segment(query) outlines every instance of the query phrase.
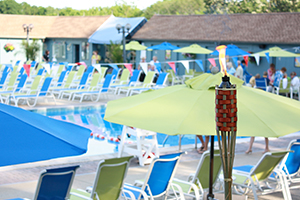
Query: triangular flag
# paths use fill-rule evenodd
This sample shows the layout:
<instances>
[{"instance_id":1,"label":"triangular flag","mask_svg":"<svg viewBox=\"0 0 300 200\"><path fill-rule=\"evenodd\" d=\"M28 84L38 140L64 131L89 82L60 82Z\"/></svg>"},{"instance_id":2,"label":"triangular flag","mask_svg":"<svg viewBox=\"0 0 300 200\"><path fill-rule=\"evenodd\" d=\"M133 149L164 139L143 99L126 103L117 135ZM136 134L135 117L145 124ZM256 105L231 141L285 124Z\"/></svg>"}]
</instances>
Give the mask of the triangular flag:
<instances>
[{"instance_id":1,"label":"triangular flag","mask_svg":"<svg viewBox=\"0 0 300 200\"><path fill-rule=\"evenodd\" d=\"M157 71L160 73L161 71L161 63L154 63L155 66Z\"/></svg>"},{"instance_id":2,"label":"triangular flag","mask_svg":"<svg viewBox=\"0 0 300 200\"><path fill-rule=\"evenodd\" d=\"M109 64L109 66L116 70L119 70L118 66L115 64Z\"/></svg>"},{"instance_id":3,"label":"triangular flag","mask_svg":"<svg viewBox=\"0 0 300 200\"><path fill-rule=\"evenodd\" d=\"M249 56L243 56L243 57L245 61L246 66L248 67L248 64Z\"/></svg>"},{"instance_id":4,"label":"triangular flag","mask_svg":"<svg viewBox=\"0 0 300 200\"><path fill-rule=\"evenodd\" d=\"M176 69L175 62L168 62L169 66L172 68L176 75Z\"/></svg>"},{"instance_id":5,"label":"triangular flag","mask_svg":"<svg viewBox=\"0 0 300 200\"><path fill-rule=\"evenodd\" d=\"M204 73L204 69L202 60L195 60L195 61L199 66Z\"/></svg>"},{"instance_id":6,"label":"triangular flag","mask_svg":"<svg viewBox=\"0 0 300 200\"><path fill-rule=\"evenodd\" d=\"M30 69L31 65L29 64L24 64L23 67L25 70L29 78L30 74Z\"/></svg>"},{"instance_id":7,"label":"triangular flag","mask_svg":"<svg viewBox=\"0 0 300 200\"><path fill-rule=\"evenodd\" d=\"M185 68L188 73L189 73L189 61L181 61L181 62Z\"/></svg>"},{"instance_id":8,"label":"triangular flag","mask_svg":"<svg viewBox=\"0 0 300 200\"><path fill-rule=\"evenodd\" d=\"M50 73L50 69L51 71L50 64L46 63L43 63L42 65L47 72L49 75Z\"/></svg>"},{"instance_id":9,"label":"triangular flag","mask_svg":"<svg viewBox=\"0 0 300 200\"><path fill-rule=\"evenodd\" d=\"M101 64L95 64L93 65L92 65L100 74L101 72Z\"/></svg>"},{"instance_id":10,"label":"triangular flag","mask_svg":"<svg viewBox=\"0 0 300 200\"><path fill-rule=\"evenodd\" d=\"M258 53L253 55L255 58L257 65L259 65L259 59L260 57Z\"/></svg>"},{"instance_id":11,"label":"triangular flag","mask_svg":"<svg viewBox=\"0 0 300 200\"><path fill-rule=\"evenodd\" d=\"M232 57L232 59L236 67L238 67L238 57Z\"/></svg>"},{"instance_id":12,"label":"triangular flag","mask_svg":"<svg viewBox=\"0 0 300 200\"><path fill-rule=\"evenodd\" d=\"M208 61L215 67L216 67L216 63L214 58L209 58Z\"/></svg>"},{"instance_id":13,"label":"triangular flag","mask_svg":"<svg viewBox=\"0 0 300 200\"><path fill-rule=\"evenodd\" d=\"M124 62L124 65L129 71L132 77L133 74L132 71L132 65L130 62L129 64L127 63L125 64Z\"/></svg>"},{"instance_id":14,"label":"triangular flag","mask_svg":"<svg viewBox=\"0 0 300 200\"><path fill-rule=\"evenodd\" d=\"M147 74L147 73L148 69L147 71L148 63L140 63L140 65L145 74Z\"/></svg>"},{"instance_id":15,"label":"triangular flag","mask_svg":"<svg viewBox=\"0 0 300 200\"><path fill-rule=\"evenodd\" d=\"M270 59L268 51L266 54L265 52L266 58L268 63L270 63L270 62L269 58Z\"/></svg>"}]
</instances>

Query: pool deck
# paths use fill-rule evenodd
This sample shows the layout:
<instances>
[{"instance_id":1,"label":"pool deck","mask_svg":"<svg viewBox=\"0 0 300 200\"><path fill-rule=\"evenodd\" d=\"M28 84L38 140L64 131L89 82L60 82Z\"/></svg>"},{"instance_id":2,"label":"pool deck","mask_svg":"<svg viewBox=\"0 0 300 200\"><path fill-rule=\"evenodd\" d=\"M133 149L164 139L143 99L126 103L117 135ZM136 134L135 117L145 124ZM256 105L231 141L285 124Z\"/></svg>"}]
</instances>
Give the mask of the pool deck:
<instances>
[{"instance_id":1,"label":"pool deck","mask_svg":"<svg viewBox=\"0 0 300 200\"><path fill-rule=\"evenodd\" d=\"M73 185L73 188L80 188L84 189L88 186L92 186L97 166L97 165L101 159L116 157L116 153L111 154L92 156L81 156L65 158L61 158L52 160L5 167L0 167L0 199L6 199L19 197L32 199L35 191L38 178L40 173L44 169L78 164L81 166L77 171ZM236 154L234 166L236 166L248 164L255 165L262 155L264 148L264 142L263 138L257 138L253 146L253 153L249 155L245 155L245 152L248 146L248 141L237 143L236 148ZM186 179L187 176L195 171L201 155L197 153L194 145L183 145L182 150L188 153L184 154L181 159L175 175L176 178ZM138 164L138 160L134 159L131 164L125 182L132 183L138 179L143 179L148 169L148 165L143 167ZM300 138L300 134L292 134L278 138L270 138L270 144L269 144L271 151L285 150L291 140ZM53 102L45 103L39 103L36 108L58 107L91 105L100 105L105 103L113 98L110 98L97 103L87 102L89 103L82 103L70 102L63 100L58 100L56 107ZM259 199L274 200L284 199L281 192L271 194L259 196ZM162 154L178 151L178 147L168 147L159 149ZM297 189L291 189L292 199L300 199L300 191ZM250 192L249 196L234 195L233 199L254 199ZM220 199L224 199L224 194L215 194L215 198ZM28 106L20 106L27 110ZM292 185L300 188L300 184L297 185Z\"/></svg>"}]
</instances>

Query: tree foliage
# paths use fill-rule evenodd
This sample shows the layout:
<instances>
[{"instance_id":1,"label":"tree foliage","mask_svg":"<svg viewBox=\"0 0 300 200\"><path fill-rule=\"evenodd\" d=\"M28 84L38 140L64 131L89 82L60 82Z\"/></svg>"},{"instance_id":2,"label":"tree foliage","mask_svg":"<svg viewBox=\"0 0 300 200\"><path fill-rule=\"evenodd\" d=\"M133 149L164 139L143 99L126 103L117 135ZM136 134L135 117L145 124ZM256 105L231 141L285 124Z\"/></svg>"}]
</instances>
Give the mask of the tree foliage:
<instances>
[{"instance_id":1,"label":"tree foliage","mask_svg":"<svg viewBox=\"0 0 300 200\"><path fill-rule=\"evenodd\" d=\"M122 63L123 61L123 52L120 47L120 44L115 44L111 41L110 40L110 45L106 45L106 55L105 62L108 63Z\"/></svg>"},{"instance_id":2,"label":"tree foliage","mask_svg":"<svg viewBox=\"0 0 300 200\"><path fill-rule=\"evenodd\" d=\"M28 44L27 40L22 40L21 46L25 53L27 60L35 61L35 60L38 55L38 53L40 49L40 45L38 43L38 39L33 39L31 43L29 42Z\"/></svg>"},{"instance_id":3,"label":"tree foliage","mask_svg":"<svg viewBox=\"0 0 300 200\"><path fill-rule=\"evenodd\" d=\"M109 7L96 7L86 10L76 10L69 7L63 8L61 9L50 7L32 6L25 2L19 4L14 0L0 0L0 14L22 14L27 15L70 16L95 16L112 15L119 17L138 17L143 16L149 19L155 14L168 15L190 15L236 13L259 13L282 12L300 12L300 0L167 0L159 1L143 10L138 9L134 4L128 4L125 2L117 3L113 6Z\"/></svg>"}]
</instances>

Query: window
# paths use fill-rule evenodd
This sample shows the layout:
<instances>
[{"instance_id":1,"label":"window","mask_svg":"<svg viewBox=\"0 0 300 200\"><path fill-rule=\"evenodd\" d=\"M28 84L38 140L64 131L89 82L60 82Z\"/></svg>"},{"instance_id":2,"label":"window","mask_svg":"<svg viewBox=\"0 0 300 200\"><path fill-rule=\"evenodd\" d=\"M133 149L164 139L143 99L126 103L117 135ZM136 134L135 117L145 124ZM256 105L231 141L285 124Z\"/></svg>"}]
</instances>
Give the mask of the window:
<instances>
[{"instance_id":1,"label":"window","mask_svg":"<svg viewBox=\"0 0 300 200\"><path fill-rule=\"evenodd\" d=\"M82 42L81 47L81 59L84 60L88 60L89 58L89 43L85 42Z\"/></svg>"},{"instance_id":2,"label":"window","mask_svg":"<svg viewBox=\"0 0 300 200\"><path fill-rule=\"evenodd\" d=\"M54 42L53 45L53 54L55 57L56 58L61 58L65 59L66 57L66 51L65 42Z\"/></svg>"}]
</instances>

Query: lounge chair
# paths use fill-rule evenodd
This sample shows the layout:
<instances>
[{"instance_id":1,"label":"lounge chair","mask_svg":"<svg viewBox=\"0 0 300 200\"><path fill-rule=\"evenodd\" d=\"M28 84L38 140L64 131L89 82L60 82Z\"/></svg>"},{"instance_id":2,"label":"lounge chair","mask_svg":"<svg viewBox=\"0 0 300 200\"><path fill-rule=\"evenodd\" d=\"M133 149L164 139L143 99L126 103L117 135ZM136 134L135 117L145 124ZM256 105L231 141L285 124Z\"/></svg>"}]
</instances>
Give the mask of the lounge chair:
<instances>
[{"instance_id":1,"label":"lounge chair","mask_svg":"<svg viewBox=\"0 0 300 200\"><path fill-rule=\"evenodd\" d=\"M187 181L179 179L174 178L172 183L174 183L180 186L185 196L195 198L196 200L203 199L204 199L204 190L208 189L209 187L209 172L208 174L210 167L210 153L209 151L205 151L201 157L201 158L196 169L195 174L192 174L187 177ZM213 184L217 184L218 180L220 174L222 162L221 161L220 154L219 150L215 150L214 155L213 180Z\"/></svg>"},{"instance_id":2,"label":"lounge chair","mask_svg":"<svg viewBox=\"0 0 300 200\"><path fill-rule=\"evenodd\" d=\"M24 86L26 82L27 78L27 74L23 74L20 79L18 85L13 88L11 89L13 90L0 90L0 95L1 103L4 103L5 102L7 97L8 95L16 93L20 91ZM6 94L7 96L6 96L2 96Z\"/></svg>"},{"instance_id":3,"label":"lounge chair","mask_svg":"<svg viewBox=\"0 0 300 200\"><path fill-rule=\"evenodd\" d=\"M120 198L122 193L123 189L124 180L126 176L130 162L133 156L126 157L116 158L101 160L99 164L97 170L93 186L89 187L85 190L76 189L72 189L71 192L70 200L80 200L85 199L94 200L92 199L116 200ZM124 195L128 195L134 197L132 193L127 193Z\"/></svg>"},{"instance_id":4,"label":"lounge chair","mask_svg":"<svg viewBox=\"0 0 300 200\"><path fill-rule=\"evenodd\" d=\"M105 78L105 80L102 87L99 90L95 91L89 91L77 92L73 93L73 97L72 100L73 102L76 98L80 98L80 101L81 103L84 98L89 96L92 101L99 101L101 95L106 93L107 94L109 90L111 82L113 81L113 77L115 77L111 74L107 74ZM93 96L97 96L96 97L94 100Z\"/></svg>"},{"instance_id":5,"label":"lounge chair","mask_svg":"<svg viewBox=\"0 0 300 200\"><path fill-rule=\"evenodd\" d=\"M121 75L120 79L115 80L115 82L111 85L116 84L120 85L124 84L124 85L128 83L129 81L129 79L130 73L128 69L123 69Z\"/></svg>"},{"instance_id":6,"label":"lounge chair","mask_svg":"<svg viewBox=\"0 0 300 200\"><path fill-rule=\"evenodd\" d=\"M273 91L272 92L277 94L277 95L281 94L285 94L287 97L290 92L291 82L290 80L289 80L286 88L283 88L282 82L284 81L280 80L279 83L279 87L273 87Z\"/></svg>"},{"instance_id":7,"label":"lounge chair","mask_svg":"<svg viewBox=\"0 0 300 200\"><path fill-rule=\"evenodd\" d=\"M55 98L54 95L48 93L48 90L51 83L52 79L51 77L47 77L44 81L44 82L41 88L38 90L32 91L34 90L29 91L29 94L25 93L22 93L12 94L7 98L6 103L7 104L8 104L12 101L15 102L15 106L19 106L18 105L19 100L26 100L29 107L34 107L36 104L39 98L43 98L44 99L48 98L52 98L56 104ZM34 101L31 105L31 102L30 102L33 98ZM32 94L33 93L35 94Z\"/></svg>"},{"instance_id":8,"label":"lounge chair","mask_svg":"<svg viewBox=\"0 0 300 200\"><path fill-rule=\"evenodd\" d=\"M49 91L53 92L51 93L55 95L60 95L61 89L66 89L70 88L76 72L75 71L71 71L71 73L70 71L65 82L64 83L63 82L61 86L51 87L50 86Z\"/></svg>"},{"instance_id":9,"label":"lounge chair","mask_svg":"<svg viewBox=\"0 0 300 200\"><path fill-rule=\"evenodd\" d=\"M52 81L52 83L50 87L58 87L63 85L65 77L67 76L69 72L67 71L62 71L57 81Z\"/></svg>"},{"instance_id":10,"label":"lounge chair","mask_svg":"<svg viewBox=\"0 0 300 200\"><path fill-rule=\"evenodd\" d=\"M233 168L233 186L236 193L241 194L247 194L251 189L255 200L258 200L258 196L257 192L259 191L263 194L280 191L281 190L283 194L284 200L291 200L291 196L287 180L281 168L276 168L283 158L287 155L288 151L284 151L280 152L269 152L265 153L255 166L250 165L238 166ZM276 179L270 178L273 172L275 172L277 177Z\"/></svg>"},{"instance_id":11,"label":"lounge chair","mask_svg":"<svg viewBox=\"0 0 300 200\"><path fill-rule=\"evenodd\" d=\"M252 76L250 75L244 75L244 83L247 87Z\"/></svg>"},{"instance_id":12,"label":"lounge chair","mask_svg":"<svg viewBox=\"0 0 300 200\"><path fill-rule=\"evenodd\" d=\"M5 85L6 80L8 76L9 72L3 72L0 80L0 88L2 89Z\"/></svg>"},{"instance_id":13,"label":"lounge chair","mask_svg":"<svg viewBox=\"0 0 300 200\"><path fill-rule=\"evenodd\" d=\"M146 76L142 84L142 87L148 87L152 84L156 73L152 71L149 71ZM130 93L130 90L141 86L135 85L137 86L127 87L123 87L119 88L118 93L119 94L121 94L123 92L127 93L126 94L127 97Z\"/></svg>"},{"instance_id":14,"label":"lounge chair","mask_svg":"<svg viewBox=\"0 0 300 200\"><path fill-rule=\"evenodd\" d=\"M85 66L84 65L80 65L75 77L75 81L79 81L83 75L85 70Z\"/></svg>"},{"instance_id":15,"label":"lounge chair","mask_svg":"<svg viewBox=\"0 0 300 200\"><path fill-rule=\"evenodd\" d=\"M135 195L135 199L139 200L142 199L148 199L148 198L152 199L160 197L165 196L165 200L169 195L170 192L175 186L179 192L182 189L177 185L172 183L173 178L178 164L181 156L183 152L179 153L164 155L160 156L160 158L155 158L151 163L148 169L147 175L143 181L138 181L140 180L135 181L134 186L126 183L124 185L124 189L130 191ZM181 199L185 199L181 191L179 195ZM176 191L172 190L172 194L177 195Z\"/></svg>"},{"instance_id":16,"label":"lounge chair","mask_svg":"<svg viewBox=\"0 0 300 200\"><path fill-rule=\"evenodd\" d=\"M52 200L65 200L69 199L70 194L70 190L73 182L76 171L79 167L78 165L76 166L72 166L52 169L48 169L41 172L37 185L33 200L47 200L45 199ZM17 198L15 199L9 199L12 200L22 200L21 198Z\"/></svg>"},{"instance_id":17,"label":"lounge chair","mask_svg":"<svg viewBox=\"0 0 300 200\"><path fill-rule=\"evenodd\" d=\"M255 88L265 90L263 91L267 91L267 82L266 78L256 78L255 80L255 84L256 82Z\"/></svg>"},{"instance_id":18,"label":"lounge chair","mask_svg":"<svg viewBox=\"0 0 300 200\"><path fill-rule=\"evenodd\" d=\"M169 82L172 86L176 84L183 84L183 80L182 77L177 76L173 70L174 69L170 69L165 72L169 73L168 82L169 80Z\"/></svg>"},{"instance_id":19,"label":"lounge chair","mask_svg":"<svg viewBox=\"0 0 300 200\"><path fill-rule=\"evenodd\" d=\"M6 90L12 90L15 86L17 80L18 74L18 72L12 72L14 73L10 73L8 82L7 84L5 83L2 85L0 86L2 86L1 89Z\"/></svg>"},{"instance_id":20,"label":"lounge chair","mask_svg":"<svg viewBox=\"0 0 300 200\"><path fill-rule=\"evenodd\" d=\"M130 94L129 94L130 96L134 94L139 94L145 91L147 91L151 89L158 89L162 88L166 86L166 81L168 77L168 73L160 73L158 78L156 82L156 84L151 84L150 87L136 87L130 90Z\"/></svg>"},{"instance_id":21,"label":"lounge chair","mask_svg":"<svg viewBox=\"0 0 300 200\"><path fill-rule=\"evenodd\" d=\"M128 83L124 84L122 83L116 84L112 84L110 90L114 91L114 94L117 94L119 88L123 87L127 87L134 86L136 85L139 79L141 72L140 70L135 70L134 69L133 74L130 78Z\"/></svg>"}]
</instances>

